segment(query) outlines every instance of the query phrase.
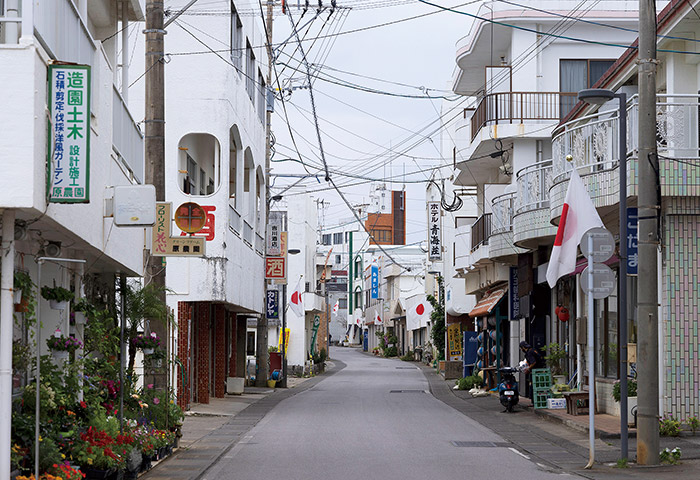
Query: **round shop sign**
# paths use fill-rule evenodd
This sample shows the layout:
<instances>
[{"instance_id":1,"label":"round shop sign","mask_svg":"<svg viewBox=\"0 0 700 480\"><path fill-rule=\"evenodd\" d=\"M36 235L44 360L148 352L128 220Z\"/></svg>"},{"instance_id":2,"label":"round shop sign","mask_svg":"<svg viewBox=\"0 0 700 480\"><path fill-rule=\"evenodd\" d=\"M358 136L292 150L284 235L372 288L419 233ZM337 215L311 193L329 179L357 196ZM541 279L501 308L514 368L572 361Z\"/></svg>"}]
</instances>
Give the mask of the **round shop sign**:
<instances>
[{"instance_id":1,"label":"round shop sign","mask_svg":"<svg viewBox=\"0 0 700 480\"><path fill-rule=\"evenodd\" d=\"M178 228L184 232L191 234L196 233L203 229L206 223L206 213L200 205L192 202L188 202L180 205L175 212L175 222Z\"/></svg>"},{"instance_id":2,"label":"round shop sign","mask_svg":"<svg viewBox=\"0 0 700 480\"><path fill-rule=\"evenodd\" d=\"M615 249L615 242L611 232L604 228L600 227L596 227L588 230L584 235L580 243L580 247L582 252L586 258L592 255L594 263L603 263L612 257ZM589 244L589 239L592 240L592 245Z\"/></svg>"},{"instance_id":3,"label":"round shop sign","mask_svg":"<svg viewBox=\"0 0 700 480\"><path fill-rule=\"evenodd\" d=\"M617 282L614 272L605 264L594 263L592 266L587 266L583 271L581 275L581 285L583 290L588 294L592 294L594 299L603 299L609 296L614 290ZM589 276L592 271L593 283L591 288Z\"/></svg>"}]
</instances>

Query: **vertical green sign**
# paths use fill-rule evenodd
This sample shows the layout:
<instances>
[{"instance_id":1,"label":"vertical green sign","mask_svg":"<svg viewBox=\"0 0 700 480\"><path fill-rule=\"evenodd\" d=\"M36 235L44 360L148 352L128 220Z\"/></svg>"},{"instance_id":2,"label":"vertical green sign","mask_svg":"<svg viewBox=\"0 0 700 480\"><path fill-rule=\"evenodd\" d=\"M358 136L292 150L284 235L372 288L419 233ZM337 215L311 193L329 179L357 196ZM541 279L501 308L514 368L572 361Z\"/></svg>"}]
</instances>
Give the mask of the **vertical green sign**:
<instances>
[{"instance_id":1,"label":"vertical green sign","mask_svg":"<svg viewBox=\"0 0 700 480\"><path fill-rule=\"evenodd\" d=\"M315 346L317 337L317 333L320 325L320 317L319 315L315 315L314 317L311 342L310 351L312 355L314 351L315 353Z\"/></svg>"},{"instance_id":2,"label":"vertical green sign","mask_svg":"<svg viewBox=\"0 0 700 480\"><path fill-rule=\"evenodd\" d=\"M48 79L49 83L49 107L50 113L48 155L48 197L50 203L89 203L90 95L90 66L82 65L56 65L49 65Z\"/></svg>"}]
</instances>

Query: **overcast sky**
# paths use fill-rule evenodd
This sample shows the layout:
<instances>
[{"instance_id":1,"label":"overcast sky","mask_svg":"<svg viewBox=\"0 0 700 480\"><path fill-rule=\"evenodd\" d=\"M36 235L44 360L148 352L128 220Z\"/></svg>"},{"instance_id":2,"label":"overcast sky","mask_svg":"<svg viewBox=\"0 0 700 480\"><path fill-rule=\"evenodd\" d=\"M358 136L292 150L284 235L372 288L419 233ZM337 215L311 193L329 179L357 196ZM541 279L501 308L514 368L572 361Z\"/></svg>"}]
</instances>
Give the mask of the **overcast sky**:
<instances>
[{"instance_id":1,"label":"overcast sky","mask_svg":"<svg viewBox=\"0 0 700 480\"><path fill-rule=\"evenodd\" d=\"M402 189L402 172L410 173L438 164L440 156L439 115L443 100L400 98L355 90L317 79L313 84L316 107L326 159L330 168L380 179L395 176L393 189ZM332 77L364 87L404 95L425 96L425 91L395 83L427 88L430 96L451 95L448 89L455 66L455 42L467 33L472 21L467 17L445 12L438 13L390 25L312 42L303 42L308 61L315 65L323 61L320 77ZM325 12L313 21L307 38L313 38L323 26L322 35L362 28L437 11L433 7L413 1L371 0L352 0L347 3L338 0L337 5L355 7L348 11L337 10L331 17ZM316 165L321 163L308 89L295 89L286 102L288 115L300 153ZM407 183L407 243L418 242L425 236L425 183ZM305 67L299 63L302 56L293 37L280 55L279 62L289 63L290 67L276 66L284 85L302 86L307 84ZM282 104L277 101L272 126L277 142L274 159L297 158L283 116ZM331 204L326 211L326 224L331 225L342 219L349 219L352 215L337 193L318 193ZM273 29L275 42L281 42L291 35L290 20L276 14ZM369 183L343 188L350 202L357 203L368 200ZM273 163L273 173L306 173L301 165L291 162ZM310 190L325 189L328 185L321 176L320 182L313 179L303 182ZM337 184L356 183L363 181L332 174ZM407 180L426 180L427 172L405 176ZM293 19L298 22L300 15L294 0L290 3ZM287 185L296 180L279 178L274 186ZM301 26L315 14L309 10L301 21ZM372 77L396 83L379 82L365 77ZM416 158L389 153L390 149ZM450 6L466 3L457 1L444 4ZM429 140L424 137L426 133L432 133ZM449 175L449 169L443 169L444 174Z\"/></svg>"}]
</instances>

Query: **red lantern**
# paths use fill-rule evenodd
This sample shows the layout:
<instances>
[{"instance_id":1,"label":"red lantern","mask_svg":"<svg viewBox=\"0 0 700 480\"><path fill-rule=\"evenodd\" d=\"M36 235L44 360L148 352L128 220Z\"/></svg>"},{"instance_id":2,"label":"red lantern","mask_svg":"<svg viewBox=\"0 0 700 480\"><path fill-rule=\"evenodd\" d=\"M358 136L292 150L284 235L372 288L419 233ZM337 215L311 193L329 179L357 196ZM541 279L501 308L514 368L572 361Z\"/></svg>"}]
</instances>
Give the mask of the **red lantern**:
<instances>
[{"instance_id":1,"label":"red lantern","mask_svg":"<svg viewBox=\"0 0 700 480\"><path fill-rule=\"evenodd\" d=\"M560 321L565 322L569 320L570 316L568 308L561 306L560 306L555 309L555 312L557 316Z\"/></svg>"}]
</instances>

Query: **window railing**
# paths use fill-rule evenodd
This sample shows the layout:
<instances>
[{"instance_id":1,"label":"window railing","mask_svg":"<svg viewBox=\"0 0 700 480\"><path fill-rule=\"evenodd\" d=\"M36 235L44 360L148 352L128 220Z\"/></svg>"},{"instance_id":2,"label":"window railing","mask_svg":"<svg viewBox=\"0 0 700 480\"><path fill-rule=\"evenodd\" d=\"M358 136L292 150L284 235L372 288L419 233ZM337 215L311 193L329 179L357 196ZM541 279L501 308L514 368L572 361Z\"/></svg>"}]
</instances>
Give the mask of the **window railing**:
<instances>
[{"instance_id":1,"label":"window railing","mask_svg":"<svg viewBox=\"0 0 700 480\"><path fill-rule=\"evenodd\" d=\"M233 206L229 203L229 228L236 234L240 236L241 232L241 228L242 220L241 214L237 212Z\"/></svg>"},{"instance_id":2,"label":"window railing","mask_svg":"<svg viewBox=\"0 0 700 480\"><path fill-rule=\"evenodd\" d=\"M529 120L560 120L562 112L570 98L576 98L576 93L548 92L503 92L489 94L483 97L479 103L471 119L471 140L475 138L481 128L489 124L514 123L522 123Z\"/></svg>"},{"instance_id":3,"label":"window railing","mask_svg":"<svg viewBox=\"0 0 700 480\"><path fill-rule=\"evenodd\" d=\"M476 251L481 245L488 245L488 240L492 233L492 214L488 213L480 216L472 226L471 231L471 241L472 245L471 252Z\"/></svg>"},{"instance_id":4,"label":"window railing","mask_svg":"<svg viewBox=\"0 0 700 480\"><path fill-rule=\"evenodd\" d=\"M515 193L511 192L495 197L492 201L492 225L491 234L493 235L512 231L513 223L513 217L515 197Z\"/></svg>"},{"instance_id":5,"label":"window railing","mask_svg":"<svg viewBox=\"0 0 700 480\"><path fill-rule=\"evenodd\" d=\"M252 247L254 239L253 240L254 232L253 228L245 219L243 222L243 239L245 243Z\"/></svg>"},{"instance_id":6,"label":"window railing","mask_svg":"<svg viewBox=\"0 0 700 480\"><path fill-rule=\"evenodd\" d=\"M113 145L115 149L125 162L139 183L143 183L145 174L144 167L143 134L131 115L121 95L115 87L113 87Z\"/></svg>"},{"instance_id":7,"label":"window railing","mask_svg":"<svg viewBox=\"0 0 700 480\"><path fill-rule=\"evenodd\" d=\"M263 255L264 253L265 238L256 232L255 237L255 250L259 255Z\"/></svg>"},{"instance_id":8,"label":"window railing","mask_svg":"<svg viewBox=\"0 0 700 480\"><path fill-rule=\"evenodd\" d=\"M515 214L540 209L549 208L549 189L552 185L552 160L530 165L517 172L517 189L518 193L515 206Z\"/></svg>"}]
</instances>

